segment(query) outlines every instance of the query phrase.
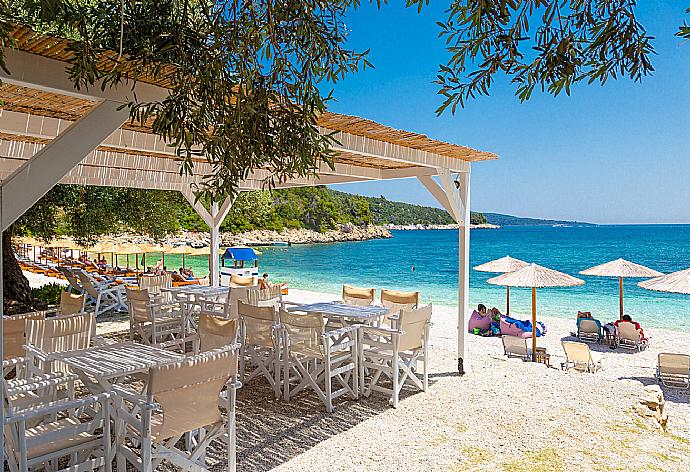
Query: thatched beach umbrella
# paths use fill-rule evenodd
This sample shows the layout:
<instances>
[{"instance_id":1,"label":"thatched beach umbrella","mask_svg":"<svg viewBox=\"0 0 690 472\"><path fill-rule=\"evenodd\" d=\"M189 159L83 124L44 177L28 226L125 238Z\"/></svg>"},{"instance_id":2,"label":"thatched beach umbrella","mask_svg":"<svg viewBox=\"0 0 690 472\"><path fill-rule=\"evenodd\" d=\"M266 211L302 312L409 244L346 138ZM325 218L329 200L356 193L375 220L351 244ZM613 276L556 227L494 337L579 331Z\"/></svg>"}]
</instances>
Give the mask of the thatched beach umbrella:
<instances>
[{"instance_id":1,"label":"thatched beach umbrella","mask_svg":"<svg viewBox=\"0 0 690 472\"><path fill-rule=\"evenodd\" d=\"M190 246L184 245L180 245L182 246L177 246L165 252L168 254L178 254L182 256L182 267L184 267L185 261L185 255L189 254L195 249Z\"/></svg>"},{"instance_id":2,"label":"thatched beach umbrella","mask_svg":"<svg viewBox=\"0 0 690 472\"><path fill-rule=\"evenodd\" d=\"M650 268L620 258L615 260L589 268L580 272L581 275L611 277L618 277L619 281L619 319L622 320L624 312L623 293L623 278L643 278L656 277L664 274Z\"/></svg>"},{"instance_id":3,"label":"thatched beach umbrella","mask_svg":"<svg viewBox=\"0 0 690 472\"><path fill-rule=\"evenodd\" d=\"M532 346L533 360L536 360L536 321L536 288L559 287L565 287L583 285L584 281L564 273L537 265L532 263L517 271L503 274L488 280L488 283L495 285L530 288L532 289Z\"/></svg>"},{"instance_id":4,"label":"thatched beach umbrella","mask_svg":"<svg viewBox=\"0 0 690 472\"><path fill-rule=\"evenodd\" d=\"M511 257L507 255L507 256L473 267L475 268L473 269L481 272L502 273L506 273L513 272L529 265L527 262ZM510 314L510 287L506 285L506 314Z\"/></svg>"},{"instance_id":5,"label":"thatched beach umbrella","mask_svg":"<svg viewBox=\"0 0 690 472\"><path fill-rule=\"evenodd\" d=\"M690 294L690 268L682 270L648 280L643 281L638 283L638 286L645 289L664 292L684 294Z\"/></svg>"}]
</instances>

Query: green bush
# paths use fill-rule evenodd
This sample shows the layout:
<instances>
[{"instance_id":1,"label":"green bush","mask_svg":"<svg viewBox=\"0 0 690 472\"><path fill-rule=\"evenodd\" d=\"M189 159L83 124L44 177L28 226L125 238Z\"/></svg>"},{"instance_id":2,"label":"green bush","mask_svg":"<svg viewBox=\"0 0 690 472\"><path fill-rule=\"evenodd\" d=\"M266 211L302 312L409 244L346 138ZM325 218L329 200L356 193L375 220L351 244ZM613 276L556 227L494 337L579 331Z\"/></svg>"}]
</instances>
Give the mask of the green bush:
<instances>
[{"instance_id":1,"label":"green bush","mask_svg":"<svg viewBox=\"0 0 690 472\"><path fill-rule=\"evenodd\" d=\"M32 289L32 293L33 297L41 300L50 305L56 305L60 303L60 299L61 293L64 289L64 287L57 283L51 283L38 288Z\"/></svg>"}]
</instances>

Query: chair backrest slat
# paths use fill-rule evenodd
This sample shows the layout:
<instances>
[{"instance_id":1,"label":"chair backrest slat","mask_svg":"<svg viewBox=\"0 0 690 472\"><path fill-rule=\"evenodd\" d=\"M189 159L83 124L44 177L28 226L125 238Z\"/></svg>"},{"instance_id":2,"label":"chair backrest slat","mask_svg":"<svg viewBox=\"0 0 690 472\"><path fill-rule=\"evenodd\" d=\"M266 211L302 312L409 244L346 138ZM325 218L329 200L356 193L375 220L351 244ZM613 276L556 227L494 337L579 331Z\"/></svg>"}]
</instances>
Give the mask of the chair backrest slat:
<instances>
[{"instance_id":1,"label":"chair backrest slat","mask_svg":"<svg viewBox=\"0 0 690 472\"><path fill-rule=\"evenodd\" d=\"M149 295L159 296L163 296L165 302L169 302L170 294L161 290L164 288L172 288L172 276L166 273L161 275L151 276L142 276L139 280L139 288L148 290Z\"/></svg>"},{"instance_id":2,"label":"chair backrest slat","mask_svg":"<svg viewBox=\"0 0 690 472\"><path fill-rule=\"evenodd\" d=\"M95 333L95 318L92 312L57 318L38 320L27 320L27 342L46 353L52 353L79 350L88 348Z\"/></svg>"},{"instance_id":3,"label":"chair backrest slat","mask_svg":"<svg viewBox=\"0 0 690 472\"><path fill-rule=\"evenodd\" d=\"M415 309L401 309L397 327L404 332L400 338L399 351L405 351L418 349L423 346L425 332L430 322L432 314L432 306L428 305L424 307Z\"/></svg>"},{"instance_id":4,"label":"chair backrest slat","mask_svg":"<svg viewBox=\"0 0 690 472\"><path fill-rule=\"evenodd\" d=\"M367 306L373 303L375 296L375 288L364 288L347 285L343 285L342 294L343 303L360 306Z\"/></svg>"}]
</instances>

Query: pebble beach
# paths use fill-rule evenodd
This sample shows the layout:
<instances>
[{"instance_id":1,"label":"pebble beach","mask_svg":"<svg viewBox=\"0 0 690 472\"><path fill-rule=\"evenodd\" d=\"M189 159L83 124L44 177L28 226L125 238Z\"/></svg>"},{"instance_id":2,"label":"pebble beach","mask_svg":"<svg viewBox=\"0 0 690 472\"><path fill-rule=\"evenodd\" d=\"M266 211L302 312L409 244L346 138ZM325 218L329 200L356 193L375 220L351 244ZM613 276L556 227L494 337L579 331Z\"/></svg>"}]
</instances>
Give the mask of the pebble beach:
<instances>
[{"instance_id":1,"label":"pebble beach","mask_svg":"<svg viewBox=\"0 0 690 472\"><path fill-rule=\"evenodd\" d=\"M456 307L435 305L433 310L430 387L426 394L407 387L397 409L388 408L382 394L367 399L338 401L334 415L327 415L307 391L289 403L273 401L269 392L261 396L253 389L241 389L238 398L238 469L296 471L312 470L347 471L357 470L542 471L690 470L690 393L664 388L668 421L665 431L633 409L647 385L655 385L656 358L659 352L690 353L690 334L657 328L649 332L651 343L647 350L638 353L590 343L590 347L602 361L602 369L594 374L560 370L563 353L559 343L571 338L576 322L560 318L542 318L549 330L537 343L551 354L551 367L504 358L501 339L469 335L469 372L462 377L456 373ZM337 294L291 289L288 300L305 303L338 299ZM127 329L125 317L99 323L99 332L106 335ZM265 420L271 448L256 433ZM26 274L34 286L45 283L34 274ZM269 415L275 415L275 421L268 422Z\"/></svg>"}]
</instances>

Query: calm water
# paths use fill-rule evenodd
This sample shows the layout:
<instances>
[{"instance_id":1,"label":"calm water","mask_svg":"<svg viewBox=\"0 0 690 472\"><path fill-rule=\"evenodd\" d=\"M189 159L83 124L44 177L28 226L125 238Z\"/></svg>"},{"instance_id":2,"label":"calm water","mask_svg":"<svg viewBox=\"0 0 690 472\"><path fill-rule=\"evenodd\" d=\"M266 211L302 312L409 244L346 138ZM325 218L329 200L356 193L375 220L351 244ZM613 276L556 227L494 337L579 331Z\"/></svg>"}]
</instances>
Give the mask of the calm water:
<instances>
[{"instance_id":1,"label":"calm water","mask_svg":"<svg viewBox=\"0 0 690 472\"><path fill-rule=\"evenodd\" d=\"M261 249L260 270L269 272L273 281L289 280L290 287L338 293L345 282L357 285L421 290L424 299L436 303L450 305L457 303L457 230L437 231L395 231L393 239L346 243ZM471 233L471 266L508 255L576 275L580 270L620 257L666 272L690 267L690 225L641 225L635 226L560 227L511 227L498 230L478 230ZM586 281L585 285L571 288L538 290L538 311L543 314L572 318L578 309L591 311L601 319L615 319L618 312L618 279L578 276ZM636 286L639 279L626 279L625 284L625 311L646 325L690 331L690 296L667 294L647 291ZM505 288L487 285L486 280L494 275L470 270L471 304L483 303L489 306L505 307ZM530 289L511 289L511 312L516 313L530 313ZM206 258L187 258L187 265L191 265L201 274L207 272ZM179 267L179 256L166 258L169 267Z\"/></svg>"}]
</instances>

